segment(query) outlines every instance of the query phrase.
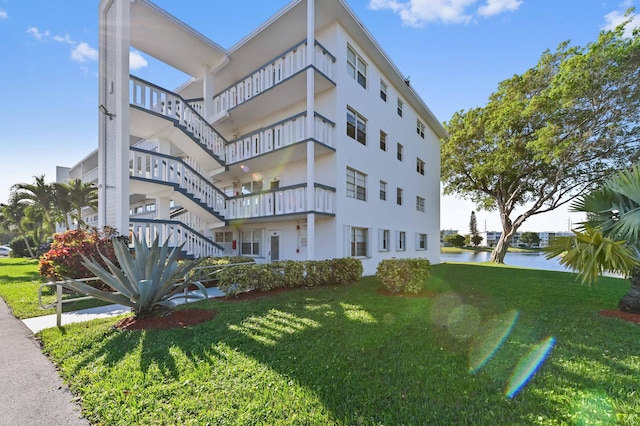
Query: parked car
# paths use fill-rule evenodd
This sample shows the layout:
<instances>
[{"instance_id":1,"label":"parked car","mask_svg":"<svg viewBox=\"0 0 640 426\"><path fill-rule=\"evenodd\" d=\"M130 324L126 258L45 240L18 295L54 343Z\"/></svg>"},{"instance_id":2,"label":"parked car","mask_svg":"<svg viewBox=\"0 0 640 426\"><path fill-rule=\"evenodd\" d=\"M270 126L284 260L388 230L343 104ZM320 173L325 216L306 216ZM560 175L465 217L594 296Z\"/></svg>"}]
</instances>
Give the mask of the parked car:
<instances>
[{"instance_id":1,"label":"parked car","mask_svg":"<svg viewBox=\"0 0 640 426\"><path fill-rule=\"evenodd\" d=\"M0 246L0 257L10 257L12 250L9 246Z\"/></svg>"}]
</instances>

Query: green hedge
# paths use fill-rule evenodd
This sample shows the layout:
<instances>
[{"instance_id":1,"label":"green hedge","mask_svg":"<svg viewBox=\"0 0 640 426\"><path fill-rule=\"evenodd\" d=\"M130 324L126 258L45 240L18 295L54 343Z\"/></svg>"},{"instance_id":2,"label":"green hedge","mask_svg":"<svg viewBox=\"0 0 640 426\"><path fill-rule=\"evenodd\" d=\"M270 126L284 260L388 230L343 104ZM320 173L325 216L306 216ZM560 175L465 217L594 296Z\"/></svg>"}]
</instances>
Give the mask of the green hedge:
<instances>
[{"instance_id":1,"label":"green hedge","mask_svg":"<svg viewBox=\"0 0 640 426\"><path fill-rule=\"evenodd\" d=\"M209 257L201 261L196 269L191 271L188 277L189 281L200 281L204 283L214 283L218 280L209 276L212 270L204 267L210 267L222 265L244 263L254 263L254 258L243 256L219 256L217 257Z\"/></svg>"},{"instance_id":2,"label":"green hedge","mask_svg":"<svg viewBox=\"0 0 640 426\"><path fill-rule=\"evenodd\" d=\"M349 258L316 261L280 261L267 264L254 264L240 265L226 268L219 274L218 288L227 295L234 295L251 290L266 291L283 287L293 288L298 287L310 287L332 285L342 285L352 283L361 278L363 269L361 262L357 259Z\"/></svg>"},{"instance_id":3,"label":"green hedge","mask_svg":"<svg viewBox=\"0 0 640 426\"><path fill-rule=\"evenodd\" d=\"M383 260L377 265L376 275L378 278L389 291L394 292L418 293L423 290L431 274L431 264L427 259L419 258L406 258L402 259L393 258Z\"/></svg>"}]
</instances>

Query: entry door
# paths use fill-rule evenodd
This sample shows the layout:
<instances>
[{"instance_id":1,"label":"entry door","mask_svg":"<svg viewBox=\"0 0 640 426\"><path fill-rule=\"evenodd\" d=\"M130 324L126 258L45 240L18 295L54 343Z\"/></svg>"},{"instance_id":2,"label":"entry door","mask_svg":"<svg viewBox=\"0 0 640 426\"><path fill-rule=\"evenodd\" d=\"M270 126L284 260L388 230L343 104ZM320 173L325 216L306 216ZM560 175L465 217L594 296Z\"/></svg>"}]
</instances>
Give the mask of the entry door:
<instances>
[{"instance_id":1,"label":"entry door","mask_svg":"<svg viewBox=\"0 0 640 426\"><path fill-rule=\"evenodd\" d=\"M270 260L273 261L278 261L279 259L279 235L271 235L270 238Z\"/></svg>"}]
</instances>

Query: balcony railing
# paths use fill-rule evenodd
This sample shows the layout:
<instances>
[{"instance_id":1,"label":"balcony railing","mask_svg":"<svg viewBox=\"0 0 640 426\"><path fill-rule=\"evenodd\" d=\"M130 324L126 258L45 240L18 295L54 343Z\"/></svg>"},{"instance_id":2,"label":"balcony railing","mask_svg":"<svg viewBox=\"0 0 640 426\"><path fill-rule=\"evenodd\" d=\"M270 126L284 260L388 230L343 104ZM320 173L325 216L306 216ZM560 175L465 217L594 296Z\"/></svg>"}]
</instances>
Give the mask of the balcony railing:
<instances>
[{"instance_id":1,"label":"balcony railing","mask_svg":"<svg viewBox=\"0 0 640 426\"><path fill-rule=\"evenodd\" d=\"M225 210L225 195L208 180L180 159L161 154L130 148L130 176L165 183L176 185L183 190L198 202L204 204L210 209L219 214Z\"/></svg>"},{"instance_id":2,"label":"balcony railing","mask_svg":"<svg viewBox=\"0 0 640 426\"><path fill-rule=\"evenodd\" d=\"M223 116L230 110L271 88L281 83L307 66L307 60L308 48L305 40L275 58L231 86L225 89L213 98L214 121ZM333 81L335 58L316 41L313 52L315 68Z\"/></svg>"},{"instance_id":3,"label":"balcony railing","mask_svg":"<svg viewBox=\"0 0 640 426\"><path fill-rule=\"evenodd\" d=\"M81 180L85 183L97 182L99 173L98 169L97 167L83 174Z\"/></svg>"},{"instance_id":4,"label":"balcony railing","mask_svg":"<svg viewBox=\"0 0 640 426\"><path fill-rule=\"evenodd\" d=\"M330 214L334 214L335 196L335 189L316 184L315 191L315 205L308 209L307 202L307 189L306 185L301 185L267 191L262 193L250 194L233 197L228 200L228 209L225 217L228 219L239 219L254 218L302 213L313 211Z\"/></svg>"},{"instance_id":5,"label":"balcony railing","mask_svg":"<svg viewBox=\"0 0 640 426\"><path fill-rule=\"evenodd\" d=\"M201 146L217 156L220 160L224 162L225 139L209 125L206 121L191 105L178 95L160 87L130 75L130 104L166 117L176 122L184 129L198 140Z\"/></svg>"},{"instance_id":6,"label":"balcony railing","mask_svg":"<svg viewBox=\"0 0 640 426\"><path fill-rule=\"evenodd\" d=\"M170 247L178 247L184 243L183 250L189 255L197 258L211 256L221 256L225 249L208 238L189 227L178 221L166 220L160 220L130 219L130 231L139 238L145 237L147 242L152 242L157 235L162 243L168 239Z\"/></svg>"},{"instance_id":7,"label":"balcony railing","mask_svg":"<svg viewBox=\"0 0 640 426\"><path fill-rule=\"evenodd\" d=\"M249 159L306 140L306 114L302 113L277 123L242 136L228 143L226 154L227 163L231 164ZM330 147L334 146L333 135L334 123L316 114L315 121L315 139L319 142Z\"/></svg>"}]
</instances>

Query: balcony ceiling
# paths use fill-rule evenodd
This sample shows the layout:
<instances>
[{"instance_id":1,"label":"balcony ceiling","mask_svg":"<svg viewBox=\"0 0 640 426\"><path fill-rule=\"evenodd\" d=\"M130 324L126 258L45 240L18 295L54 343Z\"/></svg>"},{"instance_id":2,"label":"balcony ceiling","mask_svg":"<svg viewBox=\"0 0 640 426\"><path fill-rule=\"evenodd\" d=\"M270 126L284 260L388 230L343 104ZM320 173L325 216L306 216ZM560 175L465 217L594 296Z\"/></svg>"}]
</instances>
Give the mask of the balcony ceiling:
<instances>
[{"instance_id":1,"label":"balcony ceiling","mask_svg":"<svg viewBox=\"0 0 640 426\"><path fill-rule=\"evenodd\" d=\"M136 0L131 2L131 23L130 34L132 46L189 75L196 78L202 76L206 71L207 67L214 68L223 63L228 54L223 48L147 0Z\"/></svg>"}]
</instances>

